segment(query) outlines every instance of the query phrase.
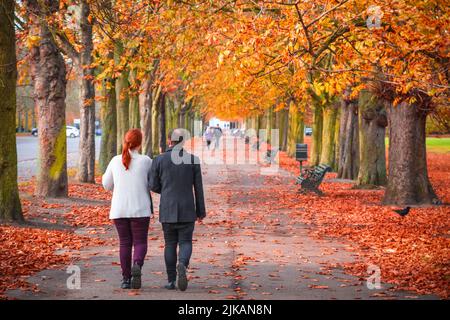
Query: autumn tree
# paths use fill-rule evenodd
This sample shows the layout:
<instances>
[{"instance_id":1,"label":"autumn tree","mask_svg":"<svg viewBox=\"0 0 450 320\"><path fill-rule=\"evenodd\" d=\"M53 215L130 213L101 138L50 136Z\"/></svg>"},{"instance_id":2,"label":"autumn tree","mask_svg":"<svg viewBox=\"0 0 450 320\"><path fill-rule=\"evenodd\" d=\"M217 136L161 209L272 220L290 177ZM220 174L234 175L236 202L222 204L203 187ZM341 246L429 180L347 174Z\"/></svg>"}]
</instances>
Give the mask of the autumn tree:
<instances>
[{"instance_id":1,"label":"autumn tree","mask_svg":"<svg viewBox=\"0 0 450 320\"><path fill-rule=\"evenodd\" d=\"M348 64L354 69L358 68L361 76L378 84L372 92L376 95L375 100L387 102L386 107L389 141L389 160L387 186L383 203L392 204L402 204L435 203L439 202L428 177L426 155L426 120L428 115L442 100L448 90L448 79L444 70L449 66L445 62L448 55L444 25L448 25L448 8L438 1L388 1L378 3L381 14L379 27L354 30L354 36L360 45L352 46L359 54L361 58L352 60ZM371 111L379 125L381 118Z\"/></svg>"},{"instance_id":2,"label":"autumn tree","mask_svg":"<svg viewBox=\"0 0 450 320\"><path fill-rule=\"evenodd\" d=\"M92 66L93 58L93 17L91 14L91 8L88 0L81 0L74 2L64 2L63 11L60 11L62 23L55 27L61 49L72 61L75 66L78 79L80 83L80 132L79 155L79 161L77 177L80 182L95 183L95 101L94 70ZM66 25L75 20L75 26L71 29ZM70 5L76 5L69 9L65 7ZM67 14L71 19L66 18Z\"/></svg>"},{"instance_id":3,"label":"autumn tree","mask_svg":"<svg viewBox=\"0 0 450 320\"><path fill-rule=\"evenodd\" d=\"M68 192L66 132L65 115L66 80L66 68L64 60L48 23L59 9L59 1L48 0L42 1L29 0L25 2L30 23L30 37L29 35L31 73L34 84L34 98L38 111L39 145L39 165L37 179L36 194L45 197L56 197L67 196Z\"/></svg>"},{"instance_id":4,"label":"autumn tree","mask_svg":"<svg viewBox=\"0 0 450 320\"><path fill-rule=\"evenodd\" d=\"M16 118L16 87L17 71L16 64L15 27L14 23L15 17L14 11L15 1L9 0L1 3L0 8L0 21L4 21L0 26L0 95L2 98L0 101L0 112L2 115L2 124L0 127L0 148L2 151L0 155L0 220L12 220L23 221L21 205L19 197L17 181L17 156L15 132Z\"/></svg>"}]
</instances>

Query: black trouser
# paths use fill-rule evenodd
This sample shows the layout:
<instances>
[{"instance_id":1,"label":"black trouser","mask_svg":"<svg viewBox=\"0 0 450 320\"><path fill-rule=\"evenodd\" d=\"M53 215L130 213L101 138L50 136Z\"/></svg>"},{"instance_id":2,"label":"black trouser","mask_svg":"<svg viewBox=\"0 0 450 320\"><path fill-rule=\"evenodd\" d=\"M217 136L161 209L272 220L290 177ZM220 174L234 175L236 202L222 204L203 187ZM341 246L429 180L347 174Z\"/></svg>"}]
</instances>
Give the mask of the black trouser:
<instances>
[{"instance_id":1,"label":"black trouser","mask_svg":"<svg viewBox=\"0 0 450 320\"><path fill-rule=\"evenodd\" d=\"M192 240L195 222L188 222L186 223L162 223L165 242L165 246L164 255L168 278L168 282L174 282L176 279L177 247L179 243L179 256L178 261L187 267L192 253Z\"/></svg>"}]
</instances>

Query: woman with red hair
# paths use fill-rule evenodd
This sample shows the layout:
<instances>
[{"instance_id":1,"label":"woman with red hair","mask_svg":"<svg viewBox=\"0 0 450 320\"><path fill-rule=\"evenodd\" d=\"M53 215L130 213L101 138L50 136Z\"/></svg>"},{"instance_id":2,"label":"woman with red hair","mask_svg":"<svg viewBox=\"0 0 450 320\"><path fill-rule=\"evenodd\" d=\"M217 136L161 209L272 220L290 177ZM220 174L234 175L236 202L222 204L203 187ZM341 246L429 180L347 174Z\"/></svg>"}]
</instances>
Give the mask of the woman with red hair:
<instances>
[{"instance_id":1,"label":"woman with red hair","mask_svg":"<svg viewBox=\"0 0 450 320\"><path fill-rule=\"evenodd\" d=\"M122 155L115 156L110 162L102 178L102 183L105 189L113 191L110 214L110 218L114 221L119 237L120 243L120 260L123 278L121 287L124 289L139 289L141 286L141 271L147 251L148 228L151 215L153 215L153 208L149 185L149 177L152 161L150 157L139 153L142 141L142 132L138 129L131 129L126 134L124 139ZM134 254L132 260L132 250L134 246Z\"/></svg>"}]
</instances>

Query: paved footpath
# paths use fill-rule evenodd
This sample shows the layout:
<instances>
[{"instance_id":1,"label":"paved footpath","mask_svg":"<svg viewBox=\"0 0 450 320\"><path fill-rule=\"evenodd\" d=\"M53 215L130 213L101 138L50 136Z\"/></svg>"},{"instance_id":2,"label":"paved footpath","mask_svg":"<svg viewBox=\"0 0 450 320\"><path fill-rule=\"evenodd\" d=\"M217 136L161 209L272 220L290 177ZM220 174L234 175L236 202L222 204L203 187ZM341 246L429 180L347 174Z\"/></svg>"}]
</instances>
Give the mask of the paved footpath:
<instances>
[{"instance_id":1,"label":"paved footpath","mask_svg":"<svg viewBox=\"0 0 450 320\"><path fill-rule=\"evenodd\" d=\"M116 232L112 226L107 227L102 237L112 239L107 246L86 248L74 254L80 258L74 263L81 268L81 289L68 289L66 283L68 275L65 268L58 270L45 270L29 278L29 282L39 285L40 293L14 290L7 293L10 298L27 299L242 299L406 299L414 293L392 292L385 290L390 287L384 283L382 290L368 290L364 280L344 274L340 268L328 268L330 264L350 262L356 258L347 248L348 244L335 239L319 240L311 236L310 227L290 220L287 211L266 209L264 196L257 193L275 186L267 184L267 177L261 175L261 166L246 164L203 164L204 184L208 214L204 223L196 226L194 237L194 251L189 272L190 282L187 292L165 290L161 288L166 282L163 254L163 242L161 226L156 220L152 222L149 235L149 250L143 270L143 288L137 291L123 290L119 288L121 280ZM291 174L280 169L273 181L278 181L281 188L284 183L282 178L293 179ZM93 234L93 229L78 229L79 234Z\"/></svg>"}]
</instances>

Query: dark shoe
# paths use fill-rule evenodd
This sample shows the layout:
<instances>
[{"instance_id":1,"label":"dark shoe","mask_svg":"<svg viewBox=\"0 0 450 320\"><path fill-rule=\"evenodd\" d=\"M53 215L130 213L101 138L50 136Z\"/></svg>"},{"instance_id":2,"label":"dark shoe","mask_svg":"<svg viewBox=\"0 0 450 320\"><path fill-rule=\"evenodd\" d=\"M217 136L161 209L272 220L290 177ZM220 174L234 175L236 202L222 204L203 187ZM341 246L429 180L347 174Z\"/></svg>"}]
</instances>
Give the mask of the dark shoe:
<instances>
[{"instance_id":1,"label":"dark shoe","mask_svg":"<svg viewBox=\"0 0 450 320\"><path fill-rule=\"evenodd\" d=\"M122 281L121 288L124 289L131 289L131 279L129 279L123 278Z\"/></svg>"},{"instance_id":2,"label":"dark shoe","mask_svg":"<svg viewBox=\"0 0 450 320\"><path fill-rule=\"evenodd\" d=\"M134 264L131 270L132 277L131 280L131 288L134 289L140 289L141 287L141 268L138 264Z\"/></svg>"},{"instance_id":3,"label":"dark shoe","mask_svg":"<svg viewBox=\"0 0 450 320\"><path fill-rule=\"evenodd\" d=\"M168 284L164 286L165 289L170 290L174 290L176 289L175 282L169 282Z\"/></svg>"},{"instance_id":4,"label":"dark shoe","mask_svg":"<svg viewBox=\"0 0 450 320\"><path fill-rule=\"evenodd\" d=\"M178 287L181 291L185 291L187 289L188 283L186 272L186 267L182 264L178 264L177 268L178 280Z\"/></svg>"}]
</instances>

